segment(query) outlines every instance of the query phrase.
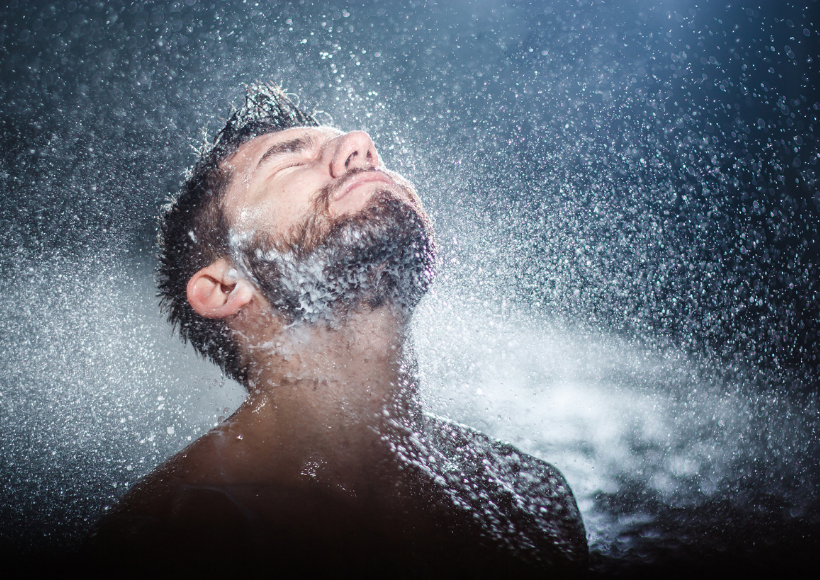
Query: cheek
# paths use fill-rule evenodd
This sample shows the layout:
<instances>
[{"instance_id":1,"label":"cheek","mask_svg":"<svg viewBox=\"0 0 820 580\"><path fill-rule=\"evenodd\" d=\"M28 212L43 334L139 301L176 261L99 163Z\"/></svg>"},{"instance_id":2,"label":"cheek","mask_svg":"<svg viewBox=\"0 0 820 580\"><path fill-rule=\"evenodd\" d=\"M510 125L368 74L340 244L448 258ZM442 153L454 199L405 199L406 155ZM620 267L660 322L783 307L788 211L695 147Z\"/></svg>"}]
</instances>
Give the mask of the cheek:
<instances>
[{"instance_id":1,"label":"cheek","mask_svg":"<svg viewBox=\"0 0 820 580\"><path fill-rule=\"evenodd\" d=\"M266 183L251 184L245 195L236 195L236 210L232 213L235 218L232 222L236 231L247 232L263 230L277 237L289 234L294 227L302 224L310 213L314 211L313 199L324 184L314 176L304 174L292 173L284 179Z\"/></svg>"},{"instance_id":2,"label":"cheek","mask_svg":"<svg viewBox=\"0 0 820 580\"><path fill-rule=\"evenodd\" d=\"M312 208L313 193L318 186L309 177L295 176L285 185L277 186L271 209L272 219L279 229L286 230L303 221Z\"/></svg>"},{"instance_id":3,"label":"cheek","mask_svg":"<svg viewBox=\"0 0 820 580\"><path fill-rule=\"evenodd\" d=\"M275 205L272 211L272 216L273 222L282 228L288 228L303 219L307 209L295 200L291 198L289 199L284 199Z\"/></svg>"},{"instance_id":4,"label":"cheek","mask_svg":"<svg viewBox=\"0 0 820 580\"><path fill-rule=\"evenodd\" d=\"M267 223L270 233L287 237L295 228L304 224L308 218L316 213L315 200L326 183L307 172L304 174L298 174L290 175L286 183L274 184L272 193L265 208L257 218Z\"/></svg>"}]
</instances>

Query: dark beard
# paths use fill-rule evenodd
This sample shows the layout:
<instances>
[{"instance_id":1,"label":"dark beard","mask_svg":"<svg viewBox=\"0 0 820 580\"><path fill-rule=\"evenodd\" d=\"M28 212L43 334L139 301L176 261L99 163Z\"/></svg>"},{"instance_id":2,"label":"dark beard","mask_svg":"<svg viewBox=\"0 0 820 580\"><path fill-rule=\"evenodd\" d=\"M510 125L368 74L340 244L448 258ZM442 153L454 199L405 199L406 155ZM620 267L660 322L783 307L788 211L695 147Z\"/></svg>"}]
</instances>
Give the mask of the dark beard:
<instances>
[{"instance_id":1,"label":"dark beard","mask_svg":"<svg viewBox=\"0 0 820 580\"><path fill-rule=\"evenodd\" d=\"M396 307L404 316L408 316L429 287L434 276L435 248L431 226L426 215L388 190L376 193L366 208L356 214L332 220L328 214L326 198L317 200L313 214L295 230L289 239L276 244L266 235L257 234L249 240L239 241L234 252L234 260L257 285L272 307L290 323L329 320L363 308L374 309L388 304Z\"/></svg>"}]
</instances>

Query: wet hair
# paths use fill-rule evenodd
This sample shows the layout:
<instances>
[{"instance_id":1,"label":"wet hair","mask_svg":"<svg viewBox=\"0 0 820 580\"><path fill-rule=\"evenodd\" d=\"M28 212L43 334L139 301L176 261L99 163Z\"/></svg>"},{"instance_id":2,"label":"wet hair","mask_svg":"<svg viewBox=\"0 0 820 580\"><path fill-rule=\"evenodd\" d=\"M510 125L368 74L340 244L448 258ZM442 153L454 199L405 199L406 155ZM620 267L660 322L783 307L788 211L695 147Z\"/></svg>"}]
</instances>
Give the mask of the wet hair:
<instances>
[{"instance_id":1,"label":"wet hair","mask_svg":"<svg viewBox=\"0 0 820 580\"><path fill-rule=\"evenodd\" d=\"M193 310L187 299L187 284L196 272L223 257L229 257L229 225L225 217L222 204L231 179L231 172L219 166L242 145L261 135L300 126L319 126L314 117L304 112L278 87L267 83L248 86L243 106L232 111L225 125L215 136L212 143L203 145L198 160L189 173L180 191L164 208L160 218L159 237L159 263L157 273L158 295L161 299L160 308L184 342L190 342L198 353L219 365L225 374L245 384L248 372L242 366L238 347L225 320L204 318Z\"/></svg>"}]
</instances>

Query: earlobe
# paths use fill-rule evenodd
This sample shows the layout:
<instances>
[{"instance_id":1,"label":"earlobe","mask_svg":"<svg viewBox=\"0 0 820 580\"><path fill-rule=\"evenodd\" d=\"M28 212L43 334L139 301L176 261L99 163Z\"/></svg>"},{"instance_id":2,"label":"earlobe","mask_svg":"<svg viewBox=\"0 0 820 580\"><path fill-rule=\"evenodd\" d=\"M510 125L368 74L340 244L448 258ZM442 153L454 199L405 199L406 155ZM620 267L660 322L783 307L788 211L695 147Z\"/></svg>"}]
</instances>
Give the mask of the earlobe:
<instances>
[{"instance_id":1,"label":"earlobe","mask_svg":"<svg viewBox=\"0 0 820 580\"><path fill-rule=\"evenodd\" d=\"M241 278L237 278L234 270L226 259L221 258L213 263L197 272L189 281L187 287L187 298L192 307L197 313L206 318L220 319L229 317L237 313L250 303L253 297L253 288L249 282Z\"/></svg>"}]
</instances>

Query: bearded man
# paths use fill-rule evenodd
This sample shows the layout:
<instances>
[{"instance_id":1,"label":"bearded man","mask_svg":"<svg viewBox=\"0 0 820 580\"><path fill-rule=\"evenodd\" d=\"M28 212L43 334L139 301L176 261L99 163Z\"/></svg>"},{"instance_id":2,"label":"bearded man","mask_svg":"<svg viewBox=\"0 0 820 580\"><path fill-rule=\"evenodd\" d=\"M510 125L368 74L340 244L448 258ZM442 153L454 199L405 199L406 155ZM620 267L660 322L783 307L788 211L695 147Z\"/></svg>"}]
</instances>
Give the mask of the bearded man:
<instances>
[{"instance_id":1,"label":"bearded man","mask_svg":"<svg viewBox=\"0 0 820 580\"><path fill-rule=\"evenodd\" d=\"M235 414L161 466L131 490L97 527L88 545L106 561L167 570L213 572L215 566L287 573L354 573L360 576L457 576L490 577L552 573L561 576L583 576L588 550L582 521L568 485L556 468L461 425L427 414L420 407L407 333L412 311L432 282L436 260L432 228L418 197L408 181L384 167L367 133L346 133L318 124L275 87L255 85L205 152L161 221L159 284L164 309L182 337L247 388L248 397Z\"/></svg>"}]
</instances>

